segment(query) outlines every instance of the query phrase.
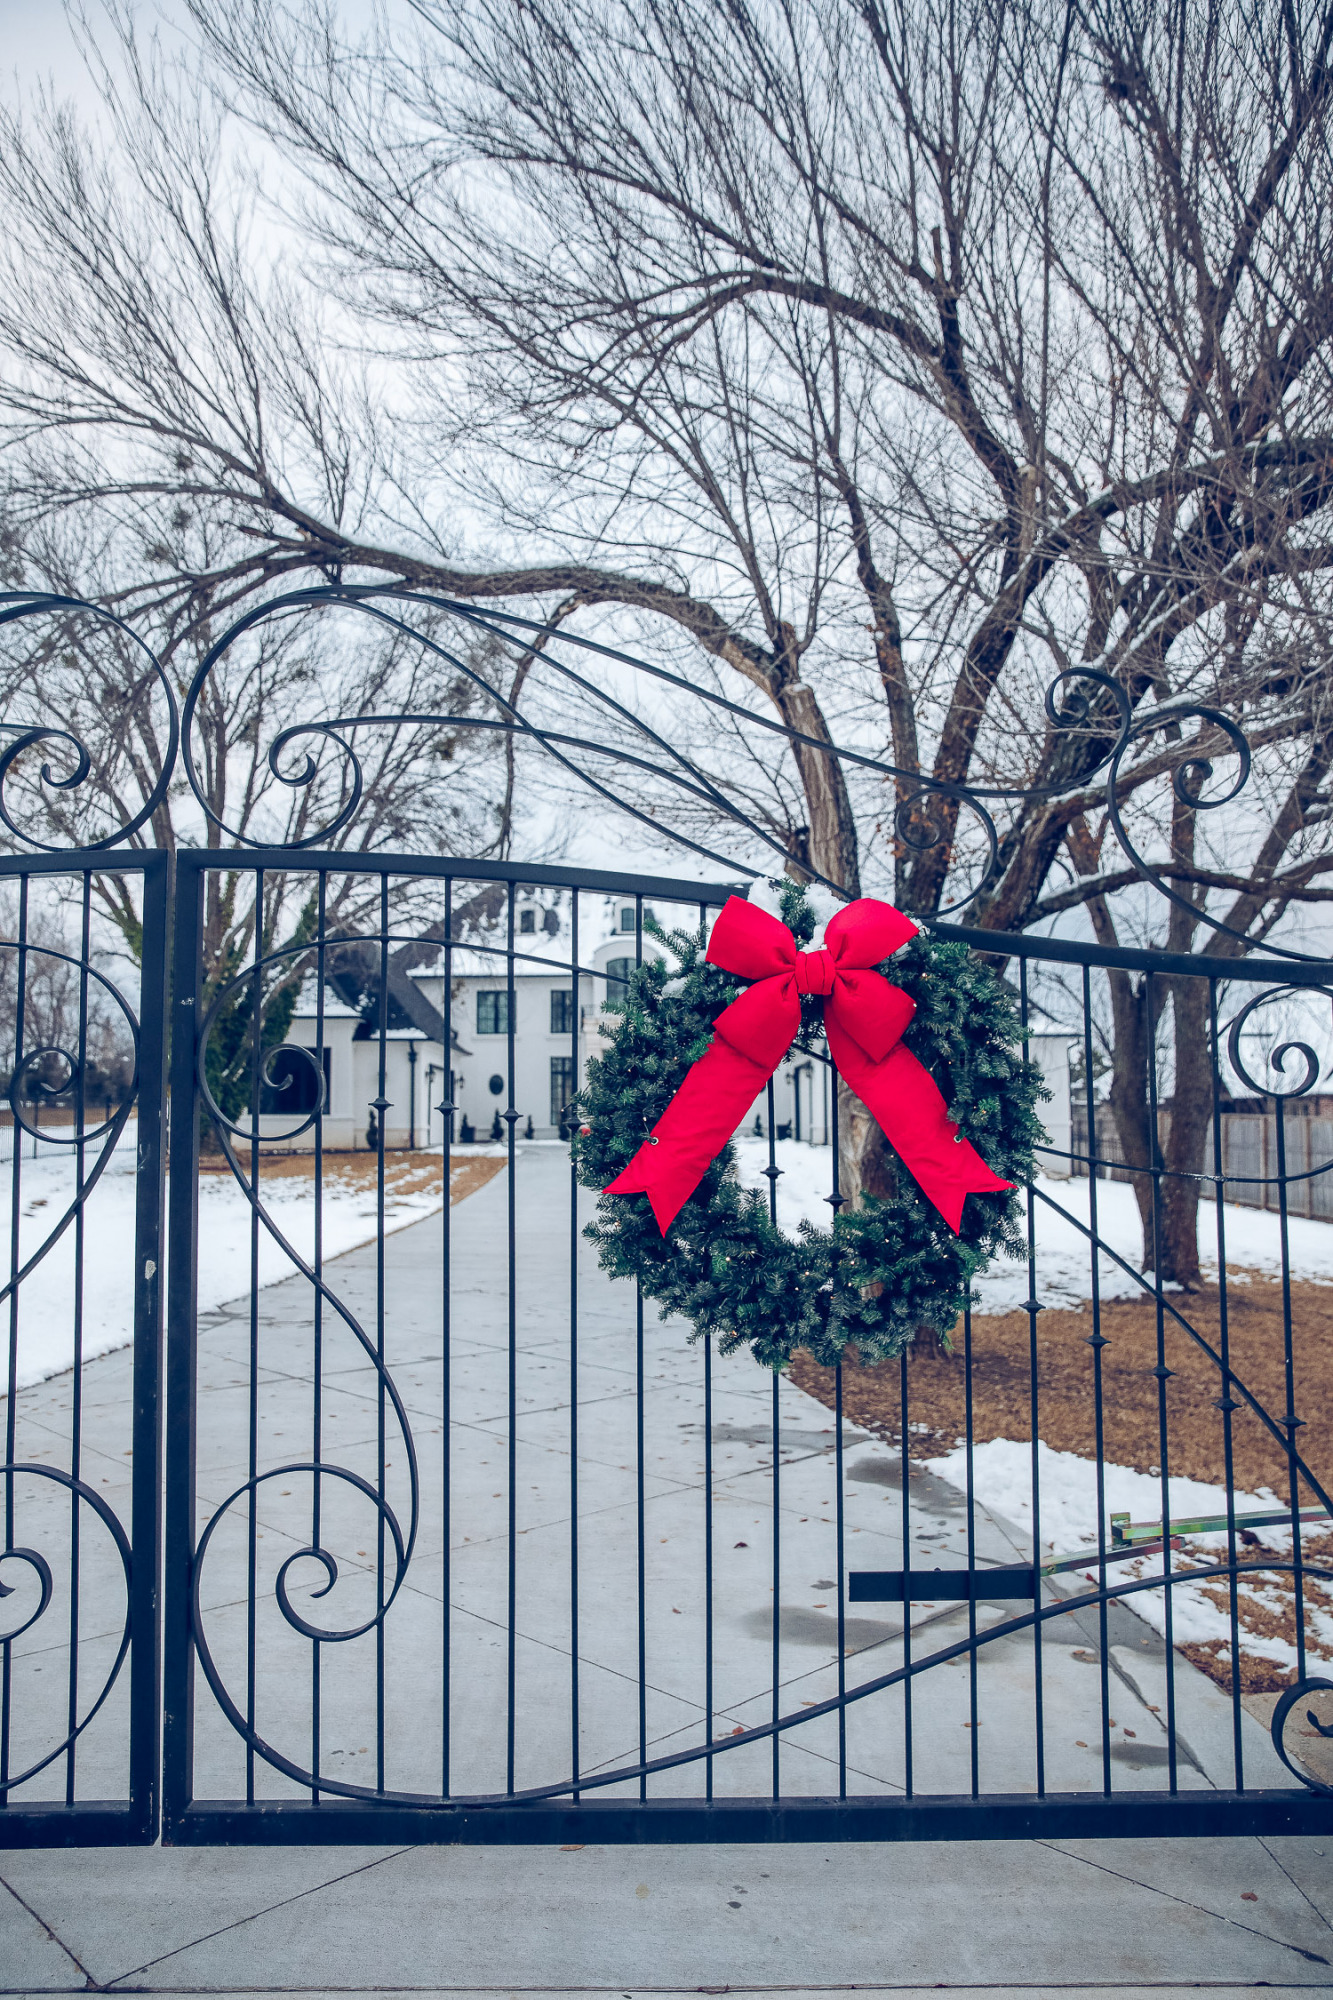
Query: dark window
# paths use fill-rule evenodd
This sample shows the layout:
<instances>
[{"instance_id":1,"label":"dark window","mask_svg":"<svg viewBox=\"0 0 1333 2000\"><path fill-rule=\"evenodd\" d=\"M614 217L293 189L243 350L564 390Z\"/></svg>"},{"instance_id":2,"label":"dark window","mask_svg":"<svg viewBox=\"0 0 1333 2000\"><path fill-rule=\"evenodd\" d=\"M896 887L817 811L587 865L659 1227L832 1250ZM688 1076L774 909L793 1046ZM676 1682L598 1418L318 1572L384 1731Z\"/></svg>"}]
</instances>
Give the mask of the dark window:
<instances>
[{"instance_id":1,"label":"dark window","mask_svg":"<svg viewBox=\"0 0 1333 2000\"><path fill-rule=\"evenodd\" d=\"M550 1033L555 1034L567 1034L571 1032L573 1019L572 996L570 990L561 988L550 990Z\"/></svg>"},{"instance_id":2,"label":"dark window","mask_svg":"<svg viewBox=\"0 0 1333 2000\"><path fill-rule=\"evenodd\" d=\"M623 999L631 976L635 968L635 961L627 956L609 959L606 970L607 986L607 1000Z\"/></svg>"},{"instance_id":3,"label":"dark window","mask_svg":"<svg viewBox=\"0 0 1333 2000\"><path fill-rule=\"evenodd\" d=\"M282 1045L273 1051L266 1062L266 1079L261 1083L260 1104L261 1115L295 1115L306 1117L316 1109L319 1094L316 1050L305 1051L296 1045ZM328 1102L331 1051L326 1047L322 1052L325 1107Z\"/></svg>"},{"instance_id":4,"label":"dark window","mask_svg":"<svg viewBox=\"0 0 1333 2000\"><path fill-rule=\"evenodd\" d=\"M620 921L619 928L622 933L632 933L635 929L635 909L630 906L624 906L620 912Z\"/></svg>"},{"instance_id":5,"label":"dark window","mask_svg":"<svg viewBox=\"0 0 1333 2000\"><path fill-rule=\"evenodd\" d=\"M502 1075L494 1074L488 1079L488 1089L492 1095L499 1096L505 1091L505 1081Z\"/></svg>"},{"instance_id":6,"label":"dark window","mask_svg":"<svg viewBox=\"0 0 1333 2000\"><path fill-rule=\"evenodd\" d=\"M533 934L536 929L536 912L531 908L526 908L519 912L519 931L524 934Z\"/></svg>"},{"instance_id":7,"label":"dark window","mask_svg":"<svg viewBox=\"0 0 1333 2000\"><path fill-rule=\"evenodd\" d=\"M574 1066L572 1056L551 1057L550 1066L550 1123L563 1133L567 1130L564 1113L574 1094Z\"/></svg>"},{"instance_id":8,"label":"dark window","mask_svg":"<svg viewBox=\"0 0 1333 2000\"><path fill-rule=\"evenodd\" d=\"M478 991L477 998L477 1034L503 1034L509 1031L509 995L507 990Z\"/></svg>"}]
</instances>

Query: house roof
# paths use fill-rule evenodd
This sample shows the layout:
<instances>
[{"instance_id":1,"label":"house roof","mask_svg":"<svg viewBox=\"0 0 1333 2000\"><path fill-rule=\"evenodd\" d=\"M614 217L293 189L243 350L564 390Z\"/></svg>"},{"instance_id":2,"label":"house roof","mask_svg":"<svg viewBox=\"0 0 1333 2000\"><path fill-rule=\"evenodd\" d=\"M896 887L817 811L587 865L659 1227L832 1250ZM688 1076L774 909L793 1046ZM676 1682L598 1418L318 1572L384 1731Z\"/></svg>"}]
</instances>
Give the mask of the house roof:
<instances>
[{"instance_id":1,"label":"house roof","mask_svg":"<svg viewBox=\"0 0 1333 2000\"><path fill-rule=\"evenodd\" d=\"M294 1018L307 1019L315 1018L318 1013L318 984L311 976L302 984L294 1009ZM360 1011L343 1001L326 982L323 1013L326 1021L341 1019L360 1020Z\"/></svg>"}]
</instances>

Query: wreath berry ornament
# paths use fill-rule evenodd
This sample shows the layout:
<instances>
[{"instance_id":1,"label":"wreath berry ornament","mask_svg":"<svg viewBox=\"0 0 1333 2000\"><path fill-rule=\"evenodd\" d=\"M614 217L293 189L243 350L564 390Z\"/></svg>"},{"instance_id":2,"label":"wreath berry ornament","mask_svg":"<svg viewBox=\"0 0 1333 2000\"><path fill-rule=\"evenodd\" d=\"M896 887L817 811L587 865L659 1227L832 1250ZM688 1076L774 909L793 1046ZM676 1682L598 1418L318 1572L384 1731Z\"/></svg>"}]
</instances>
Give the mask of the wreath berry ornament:
<instances>
[{"instance_id":1,"label":"wreath berry ornament","mask_svg":"<svg viewBox=\"0 0 1333 2000\"><path fill-rule=\"evenodd\" d=\"M573 1143L578 1179L603 1196L588 1234L608 1275L635 1278L667 1314L679 1314L727 1353L745 1344L764 1367L782 1367L802 1347L830 1366L851 1346L865 1362L895 1357L925 1328L945 1341L971 1296L971 1280L998 1254L1022 1255L1021 1191L1044 1133L1035 1106L1047 1094L1038 1068L1023 1058L1018 1014L1000 979L964 945L923 932L890 905L869 899L839 907L827 893L784 881L759 883L724 907L708 943L688 931L649 930L677 957L679 970L651 960L635 970L621 999L608 1004L620 1020L607 1051L588 1062ZM828 1230L802 1220L794 1238L774 1226L767 1197L742 1186L730 1137L790 1048L822 1056L825 1044L843 1077L885 1128L891 1191L836 1210Z\"/></svg>"}]
</instances>

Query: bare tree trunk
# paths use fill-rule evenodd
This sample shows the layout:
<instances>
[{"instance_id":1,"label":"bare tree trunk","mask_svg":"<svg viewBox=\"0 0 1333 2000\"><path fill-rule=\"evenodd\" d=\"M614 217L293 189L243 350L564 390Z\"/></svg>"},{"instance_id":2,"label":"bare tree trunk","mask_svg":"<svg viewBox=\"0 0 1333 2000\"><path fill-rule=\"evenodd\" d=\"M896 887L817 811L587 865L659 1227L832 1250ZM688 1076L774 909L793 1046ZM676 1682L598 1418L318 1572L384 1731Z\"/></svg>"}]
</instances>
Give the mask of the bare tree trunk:
<instances>
[{"instance_id":1,"label":"bare tree trunk","mask_svg":"<svg viewBox=\"0 0 1333 2000\"><path fill-rule=\"evenodd\" d=\"M887 1198L895 1192L895 1175L893 1161L882 1130L863 1104L839 1077L837 1088L839 1191L847 1205L853 1204L863 1192Z\"/></svg>"},{"instance_id":2,"label":"bare tree trunk","mask_svg":"<svg viewBox=\"0 0 1333 2000\"><path fill-rule=\"evenodd\" d=\"M1162 1182L1158 1236L1160 1273L1164 1280L1195 1290L1201 1281L1198 1247L1198 1208L1212 1101L1212 1075L1207 987L1202 979L1175 981L1173 988L1175 1078L1170 1119L1163 1147L1163 1163L1169 1172Z\"/></svg>"},{"instance_id":3,"label":"bare tree trunk","mask_svg":"<svg viewBox=\"0 0 1333 2000\"><path fill-rule=\"evenodd\" d=\"M1197 1222L1212 1092L1207 993L1202 981L1177 981L1172 992L1176 1077L1163 1132L1154 1135L1148 1065L1154 1058L1155 1031L1164 1002L1150 1000L1147 980L1110 972L1114 1038L1110 1107L1126 1165L1136 1169L1133 1183L1143 1231L1143 1270L1157 1272L1162 1281L1195 1290L1200 1282ZM1154 1212L1153 1167L1164 1169Z\"/></svg>"},{"instance_id":4,"label":"bare tree trunk","mask_svg":"<svg viewBox=\"0 0 1333 2000\"><path fill-rule=\"evenodd\" d=\"M1142 1225L1143 1268L1150 1268L1153 1260L1154 1216L1152 1171L1156 1150L1152 1130L1148 1083L1148 1062L1152 1060L1155 1022L1151 1020L1148 982L1124 972L1111 970L1109 977L1113 1022L1113 1051L1109 1103L1125 1164L1133 1170L1133 1187Z\"/></svg>"}]
</instances>

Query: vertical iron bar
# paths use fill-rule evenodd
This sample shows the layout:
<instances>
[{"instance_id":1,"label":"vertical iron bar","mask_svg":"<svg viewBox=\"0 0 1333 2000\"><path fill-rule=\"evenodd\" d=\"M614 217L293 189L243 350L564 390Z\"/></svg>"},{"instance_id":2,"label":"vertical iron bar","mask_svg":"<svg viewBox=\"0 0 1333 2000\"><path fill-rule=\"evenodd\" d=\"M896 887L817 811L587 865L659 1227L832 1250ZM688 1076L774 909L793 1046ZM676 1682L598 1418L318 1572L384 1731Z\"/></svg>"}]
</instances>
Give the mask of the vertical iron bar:
<instances>
[{"instance_id":1,"label":"vertical iron bar","mask_svg":"<svg viewBox=\"0 0 1333 2000\"><path fill-rule=\"evenodd\" d=\"M1282 1095L1275 1095L1275 1128L1277 1157L1283 1312L1285 1410L1283 1426L1286 1431L1291 1522L1298 1681L1306 1677L1306 1655L1302 1532L1295 1432L1303 1425L1295 1410L1294 1347L1292 1318L1285 1106Z\"/></svg>"},{"instance_id":2,"label":"vertical iron bar","mask_svg":"<svg viewBox=\"0 0 1333 2000\"><path fill-rule=\"evenodd\" d=\"M836 1491L835 1522L835 1548L838 1585L838 1738L839 1798L845 1800L847 1781L846 1728L846 1622L845 1599L845 1524L843 1499L844 1458L843 1421L843 1366L841 1359L835 1364L835 1469Z\"/></svg>"},{"instance_id":3,"label":"vertical iron bar","mask_svg":"<svg viewBox=\"0 0 1333 2000\"><path fill-rule=\"evenodd\" d=\"M16 1111L13 1116L13 1147L11 1169L9 1340L7 1379L5 1474L5 1551L15 1547L14 1477L17 1443L17 1366L19 1331L18 1272L22 1261L20 1253L21 1206L21 1128ZM23 1061L26 1030L26 985L28 944L28 876L20 877L14 1070L18 1072ZM0 1641L0 1786L7 1786L9 1775L12 1693L12 1639ZM7 1788L0 1794L7 1809L10 1802Z\"/></svg>"},{"instance_id":4,"label":"vertical iron bar","mask_svg":"<svg viewBox=\"0 0 1333 2000\"><path fill-rule=\"evenodd\" d=\"M250 984L251 1003L250 1096L250 1269L248 1418L247 1455L249 1486L247 1524L246 1692L246 1804L254 1804L257 1651L258 1376L259 1372L259 1236L260 1158L259 1127L262 1075L264 912L265 873L262 868L255 873L254 950Z\"/></svg>"},{"instance_id":5,"label":"vertical iron bar","mask_svg":"<svg viewBox=\"0 0 1333 2000\"><path fill-rule=\"evenodd\" d=\"M447 1797L451 1787L452 1717L452 1562L451 1558L452 1512L451 1478L452 1472L452 1345L451 1278L452 1227L451 1214L452 1142L455 1112L452 1004L452 962L453 876L446 877L443 1016L444 1024L442 1139L442 1262L441 1285L442 1340L441 1373L442 1415L442 1515L441 1700L442 1704L441 1793ZM427 1106L427 1135L430 1128L430 1110Z\"/></svg>"},{"instance_id":6,"label":"vertical iron bar","mask_svg":"<svg viewBox=\"0 0 1333 2000\"><path fill-rule=\"evenodd\" d=\"M516 1498L517 1444L517 1255L515 1108L515 921L516 885L510 882L507 900L507 1043L507 1155L508 1400L507 1627L506 1676L506 1788L511 1794L515 1788L517 1529Z\"/></svg>"},{"instance_id":7,"label":"vertical iron bar","mask_svg":"<svg viewBox=\"0 0 1333 2000\"><path fill-rule=\"evenodd\" d=\"M712 1335L705 1335L703 1345L704 1423L704 1511L705 1574L705 1741L711 1745L714 1737L714 1558L713 1533L712 1360ZM711 1753L705 1761L705 1797L710 1800L714 1797L714 1758ZM701 902L699 906L699 944L702 951L707 945L707 905Z\"/></svg>"},{"instance_id":8,"label":"vertical iron bar","mask_svg":"<svg viewBox=\"0 0 1333 2000\"><path fill-rule=\"evenodd\" d=\"M130 1784L136 1832L146 1841L158 1833L161 1770L162 1668L159 1628L160 1588L160 1512L163 1478L160 1386L163 1360L163 1290L167 1080L167 1012L169 993L169 921L173 884L173 858L167 851L144 856L137 1112L131 1536L134 1559L131 1585L130 1732ZM188 1202L195 1165L190 1095L187 1090L181 1144ZM192 1068L193 1046L187 1031L186 1059ZM182 978L189 991L189 961Z\"/></svg>"},{"instance_id":9,"label":"vertical iron bar","mask_svg":"<svg viewBox=\"0 0 1333 2000\"><path fill-rule=\"evenodd\" d=\"M323 1121L328 1108L325 1084L325 1007L327 876L322 868L317 876L316 957L316 1056L319 1098L314 1130L314 1218L313 1268L316 1279L313 1302L312 1409L312 1461L317 1468L322 1464L323 1356ZM311 1772L318 1781L322 1756L322 1641L315 1637L311 1642ZM322 1476L317 1469L312 1480L311 1546L319 1549L322 1529ZM312 1804L320 1804L320 1791L317 1782L311 1792Z\"/></svg>"},{"instance_id":10,"label":"vertical iron bar","mask_svg":"<svg viewBox=\"0 0 1333 2000\"><path fill-rule=\"evenodd\" d=\"M900 1527L904 1583L902 1624L904 1719L904 1795L911 1798L914 1792L912 1641L911 1614L912 1593L911 1576L911 1523L909 1438L910 1424L908 1358L909 1349L905 1346L900 1355L899 1379L900 1397L900 1457L901 1491Z\"/></svg>"},{"instance_id":11,"label":"vertical iron bar","mask_svg":"<svg viewBox=\"0 0 1333 2000\"><path fill-rule=\"evenodd\" d=\"M163 1829L168 1838L183 1819L193 1795L194 1676L191 1592L196 1524L196 1476L197 1266L199 1104L195 1089L202 975L201 958L205 869L178 856L171 952L171 1134L169 1302L167 1361L167 1450L165 1504L165 1670L163 1716Z\"/></svg>"},{"instance_id":12,"label":"vertical iron bar","mask_svg":"<svg viewBox=\"0 0 1333 2000\"><path fill-rule=\"evenodd\" d=\"M835 1369L835 1547L838 1612L838 1759L840 1800L846 1796L847 1762L846 1737L846 1612L843 1398L843 1368L840 1354ZM843 1201L840 1182L840 1119L838 1101L838 1076L830 1054L826 1081L831 1105L831 1231L834 1239L831 1263L833 1287L830 1293L830 1315L836 1303L838 1272L837 1225Z\"/></svg>"},{"instance_id":13,"label":"vertical iron bar","mask_svg":"<svg viewBox=\"0 0 1333 2000\"><path fill-rule=\"evenodd\" d=\"M774 1799L780 1795L780 1737L777 1727L780 1711L780 1580L781 1576L779 1370L772 1370L771 1404L772 1592L774 1600L771 1631L771 1788ZM769 1167L768 1172L770 1222L777 1231L775 1107L774 1084L770 1077L766 1089Z\"/></svg>"},{"instance_id":14,"label":"vertical iron bar","mask_svg":"<svg viewBox=\"0 0 1333 2000\"><path fill-rule=\"evenodd\" d=\"M1032 1521L1032 1557L1037 1576L1035 1604L1039 1609L1041 1598L1040 1570L1041 1554L1039 1371L1036 1325L1041 1303L1037 1297L1035 1243L1035 1199L1030 1183L1026 1190L1026 1220L1028 1260L1028 1296L1031 1446ZM1045 1790L1044 1686L1043 1626L1039 1619L1033 1625L1035 1761L1036 1790L1039 1797ZM1020 959L1020 1012L1024 1061L1029 1059L1029 1015L1028 960Z\"/></svg>"},{"instance_id":15,"label":"vertical iron bar","mask_svg":"<svg viewBox=\"0 0 1333 2000\"><path fill-rule=\"evenodd\" d=\"M969 1629L969 1655L970 1781L972 1797L979 1795L977 1621L975 1596L970 1583L976 1573L972 1316L970 1306L964 1309L965 1446L967 1566L969 1575L968 1613Z\"/></svg>"},{"instance_id":16,"label":"vertical iron bar","mask_svg":"<svg viewBox=\"0 0 1333 2000\"><path fill-rule=\"evenodd\" d=\"M1103 1794L1111 1794L1112 1782L1109 1706L1109 1626L1107 1598L1107 1518L1105 1480L1104 1392L1102 1351L1108 1342L1101 1330L1097 1140L1093 1077L1090 970L1084 965L1082 979L1085 1084L1089 1187L1089 1213L1093 1331L1088 1341L1093 1351L1093 1374L1098 1547L1099 1627L1099 1663Z\"/></svg>"},{"instance_id":17,"label":"vertical iron bar","mask_svg":"<svg viewBox=\"0 0 1333 2000\"><path fill-rule=\"evenodd\" d=\"M642 1283L636 1277L636 1484L638 1709L639 1761L644 1762L647 1758L646 1640L646 1529L645 1504L644 1366L644 1316ZM643 961L643 899L641 894L635 894L635 966L641 968ZM647 1799L647 1777L642 1775L639 1781L640 1800Z\"/></svg>"},{"instance_id":18,"label":"vertical iron bar","mask_svg":"<svg viewBox=\"0 0 1333 2000\"><path fill-rule=\"evenodd\" d=\"M1149 1092L1152 1242L1156 1336L1156 1362L1154 1370L1158 1386L1159 1467L1163 1537L1162 1559L1165 1576L1173 1569L1170 1537L1169 1442L1166 1384L1171 1372L1165 1362L1165 1308L1161 1266L1163 1242L1161 1208L1162 1161L1159 1128L1159 1105L1156 1060L1156 998L1155 975L1150 971L1145 976L1145 1009L1148 1026L1146 1055ZM1164 1589L1169 1791L1174 1794L1178 1787L1174 1658L1174 1616L1173 1593L1168 1583Z\"/></svg>"},{"instance_id":19,"label":"vertical iron bar","mask_svg":"<svg viewBox=\"0 0 1333 2000\"><path fill-rule=\"evenodd\" d=\"M578 1346L579 1322L578 1270L579 1233L577 1156L578 1152L577 1114L574 1109L580 1089L580 1027L579 890L571 886L570 1006L571 1076L567 1132L570 1148L569 1313L570 1339L570 1629L571 1774L577 1781L581 1765L579 1569L579 1369ZM572 1795L576 1803L580 1795L576 1784Z\"/></svg>"},{"instance_id":20,"label":"vertical iron bar","mask_svg":"<svg viewBox=\"0 0 1333 2000\"><path fill-rule=\"evenodd\" d=\"M76 1182L74 1240L73 1358L71 1404L70 1471L72 1479L81 1479L83 1328L85 1261L85 1182L86 1148L83 1136L85 1124L88 1027L88 973L91 944L91 872L83 871L79 990L78 1064L74 1110L77 1138L75 1153ZM72 1738L78 1722L78 1667L80 1575L80 1502L76 1492L70 1491L70 1565L69 1652L67 1692L67 1730ZM66 1804L74 1805L76 1793L76 1744L72 1739L66 1752ZM132 1430L132 1450L138 1441Z\"/></svg>"},{"instance_id":21,"label":"vertical iron bar","mask_svg":"<svg viewBox=\"0 0 1333 2000\"><path fill-rule=\"evenodd\" d=\"M1237 1539L1234 1473L1233 1411L1237 1407L1231 1391L1226 1253L1224 1147L1221 1107L1220 1072L1221 1049L1218 1019L1216 979L1209 980L1215 1226L1217 1238L1219 1305L1219 1342L1222 1378L1221 1393L1216 1402L1222 1417L1227 1526L1227 1560L1230 1567L1229 1588L1230 1655L1232 1664L1232 1743L1235 1790L1244 1790L1240 1633L1238 1612Z\"/></svg>"},{"instance_id":22,"label":"vertical iron bar","mask_svg":"<svg viewBox=\"0 0 1333 2000\"><path fill-rule=\"evenodd\" d=\"M375 1672L376 1704L376 1791L385 1790L385 1689L386 1655L384 1626L386 1533L385 1510L387 1497L386 1318L387 1269L385 1235L387 1115L387 1056L389 944L389 875L381 876L379 906L380 953L378 989L376 1215L376 1347L377 1491Z\"/></svg>"}]
</instances>

